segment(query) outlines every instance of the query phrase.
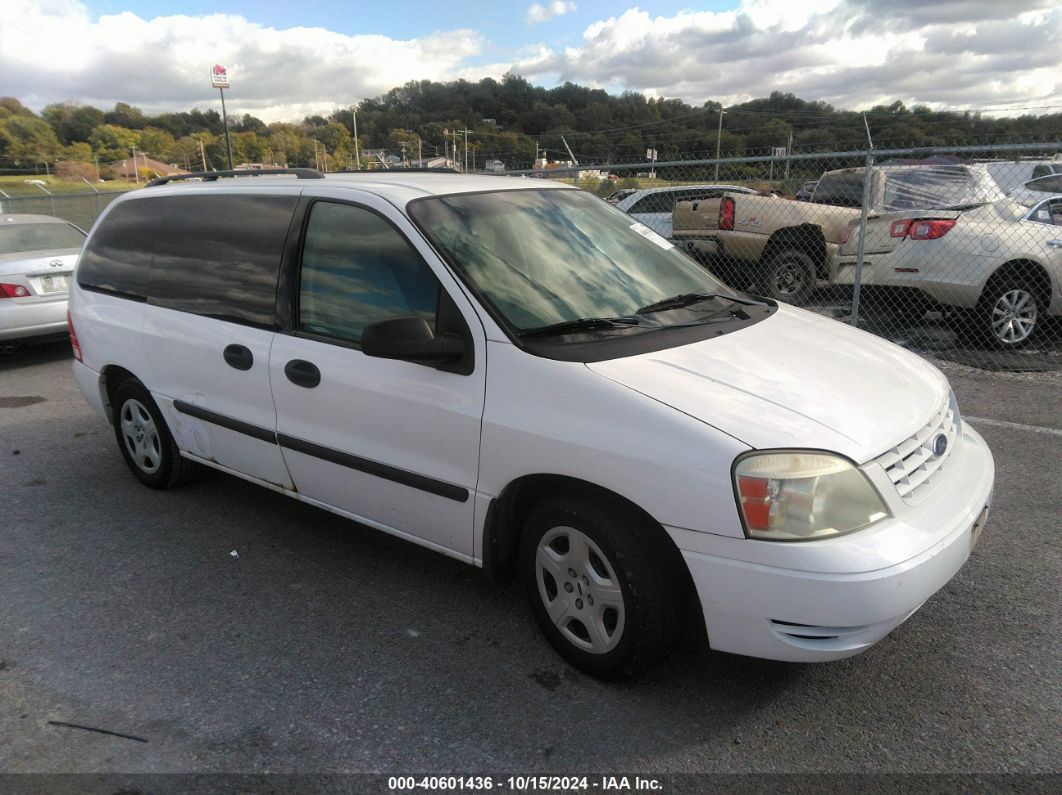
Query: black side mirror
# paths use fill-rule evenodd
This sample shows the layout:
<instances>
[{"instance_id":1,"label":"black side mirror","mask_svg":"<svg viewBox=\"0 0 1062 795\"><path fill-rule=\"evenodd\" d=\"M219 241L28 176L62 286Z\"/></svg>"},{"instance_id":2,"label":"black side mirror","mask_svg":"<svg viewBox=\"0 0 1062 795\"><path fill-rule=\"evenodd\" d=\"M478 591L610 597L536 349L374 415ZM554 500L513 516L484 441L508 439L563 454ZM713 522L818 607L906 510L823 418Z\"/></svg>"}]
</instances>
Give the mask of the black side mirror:
<instances>
[{"instance_id":1,"label":"black side mirror","mask_svg":"<svg viewBox=\"0 0 1062 795\"><path fill-rule=\"evenodd\" d=\"M361 340L361 351L368 356L401 360L432 365L456 361L465 354L465 339L455 334L444 334L436 336L425 319L419 316L403 316L374 322L365 327Z\"/></svg>"}]
</instances>

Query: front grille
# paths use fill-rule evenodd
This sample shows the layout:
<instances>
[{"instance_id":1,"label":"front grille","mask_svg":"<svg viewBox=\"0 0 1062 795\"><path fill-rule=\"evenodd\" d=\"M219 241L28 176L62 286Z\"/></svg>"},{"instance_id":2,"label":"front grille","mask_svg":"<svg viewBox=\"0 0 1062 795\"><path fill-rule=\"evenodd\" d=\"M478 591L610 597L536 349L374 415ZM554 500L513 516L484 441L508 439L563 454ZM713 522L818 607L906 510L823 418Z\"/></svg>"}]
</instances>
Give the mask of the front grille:
<instances>
[{"instance_id":1,"label":"front grille","mask_svg":"<svg viewBox=\"0 0 1062 795\"><path fill-rule=\"evenodd\" d=\"M915 434L875 459L883 468L902 498L909 503L917 502L932 490L934 477L944 469L958 442L960 431L960 420L954 399L949 399L924 427ZM934 440L941 434L945 434L948 444L944 454L936 455L933 450Z\"/></svg>"}]
</instances>

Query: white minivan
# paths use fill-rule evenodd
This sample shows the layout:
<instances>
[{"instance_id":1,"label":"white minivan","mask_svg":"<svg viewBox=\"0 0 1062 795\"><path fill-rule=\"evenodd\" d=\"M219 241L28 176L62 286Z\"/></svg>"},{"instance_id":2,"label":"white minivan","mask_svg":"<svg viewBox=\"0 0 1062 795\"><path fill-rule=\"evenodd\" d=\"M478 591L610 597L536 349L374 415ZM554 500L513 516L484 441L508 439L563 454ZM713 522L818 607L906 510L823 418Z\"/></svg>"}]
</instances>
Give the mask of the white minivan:
<instances>
[{"instance_id":1,"label":"white minivan","mask_svg":"<svg viewBox=\"0 0 1062 795\"><path fill-rule=\"evenodd\" d=\"M952 578L969 556L988 515L994 479L993 458L979 434L963 422L945 376L922 359L874 336L816 315L729 288L659 235L586 191L514 178L398 172L331 175L295 171L179 182L167 178L113 202L95 225L78 262L70 298L74 372L87 400L113 425L119 450L135 476L154 489L179 485L207 465L489 570L494 578L520 577L539 627L561 655L590 674L615 680L643 671L665 655L682 629L703 626L688 605L698 605L713 649L778 660L825 661L858 653L883 638Z\"/></svg>"}]
</instances>

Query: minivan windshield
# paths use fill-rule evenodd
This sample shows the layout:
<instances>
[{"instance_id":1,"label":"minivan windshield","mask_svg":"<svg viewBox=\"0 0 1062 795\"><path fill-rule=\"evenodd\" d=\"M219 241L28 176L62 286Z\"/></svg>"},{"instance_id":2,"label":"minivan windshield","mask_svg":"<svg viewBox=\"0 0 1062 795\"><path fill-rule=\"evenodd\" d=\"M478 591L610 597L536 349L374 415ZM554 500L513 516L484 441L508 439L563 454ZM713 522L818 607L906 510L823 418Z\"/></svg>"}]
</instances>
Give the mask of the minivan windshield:
<instances>
[{"instance_id":1,"label":"minivan windshield","mask_svg":"<svg viewBox=\"0 0 1062 795\"><path fill-rule=\"evenodd\" d=\"M570 329L644 330L669 324L664 311L650 324L642 323L638 312L671 297L693 294L732 296L736 295L672 244L632 218L584 191L546 188L444 196L413 201L409 207L410 216L487 302L519 333L587 319L627 319L626 323L578 324ZM674 322L690 323L689 317L679 312Z\"/></svg>"}]
</instances>

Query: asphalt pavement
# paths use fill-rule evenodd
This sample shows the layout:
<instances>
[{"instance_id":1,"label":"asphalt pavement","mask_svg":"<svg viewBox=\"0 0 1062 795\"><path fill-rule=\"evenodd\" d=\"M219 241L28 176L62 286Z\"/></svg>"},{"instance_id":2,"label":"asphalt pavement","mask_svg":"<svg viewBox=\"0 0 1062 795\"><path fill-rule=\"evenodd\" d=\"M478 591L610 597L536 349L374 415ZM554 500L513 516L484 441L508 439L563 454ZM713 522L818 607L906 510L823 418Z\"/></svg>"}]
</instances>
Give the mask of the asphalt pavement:
<instances>
[{"instance_id":1,"label":"asphalt pavement","mask_svg":"<svg viewBox=\"0 0 1062 795\"><path fill-rule=\"evenodd\" d=\"M783 664L712 652L704 640L690 636L665 664L635 682L601 684L567 667L539 636L516 585L494 585L473 568L218 472L180 490L158 492L142 487L125 468L108 424L89 409L72 378L66 345L29 349L0 363L0 772L242 772L529 773L620 772L1059 773L1062 730L1062 612L1059 600L1062 503L1062 379L1057 372L1022 376L944 364L967 418L986 437L997 459L995 508L975 553L957 577L894 633L863 655L823 665Z\"/></svg>"}]
</instances>

